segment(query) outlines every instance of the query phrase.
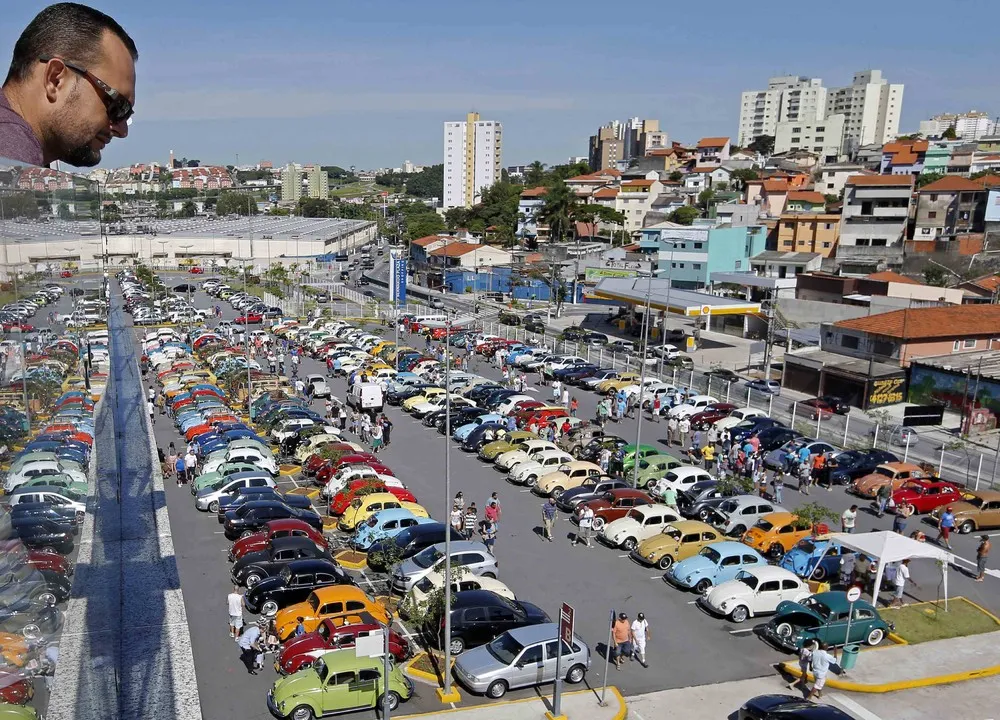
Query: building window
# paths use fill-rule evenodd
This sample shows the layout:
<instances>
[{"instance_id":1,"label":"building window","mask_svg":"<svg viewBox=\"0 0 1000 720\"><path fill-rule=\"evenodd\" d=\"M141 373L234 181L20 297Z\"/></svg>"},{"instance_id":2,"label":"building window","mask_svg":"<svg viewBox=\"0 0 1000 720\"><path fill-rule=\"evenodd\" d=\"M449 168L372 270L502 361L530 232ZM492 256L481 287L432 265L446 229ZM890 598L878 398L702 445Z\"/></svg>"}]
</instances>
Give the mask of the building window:
<instances>
[{"instance_id":1,"label":"building window","mask_svg":"<svg viewBox=\"0 0 1000 720\"><path fill-rule=\"evenodd\" d=\"M823 242L822 245L822 247L827 248L831 247L832 243L830 242Z\"/></svg>"},{"instance_id":2,"label":"building window","mask_svg":"<svg viewBox=\"0 0 1000 720\"><path fill-rule=\"evenodd\" d=\"M673 268L677 268L677 263L671 263L671 267Z\"/></svg>"},{"instance_id":3,"label":"building window","mask_svg":"<svg viewBox=\"0 0 1000 720\"><path fill-rule=\"evenodd\" d=\"M858 238L856 241L856 245L859 246L869 246L870 244L870 239L866 238Z\"/></svg>"},{"instance_id":4,"label":"building window","mask_svg":"<svg viewBox=\"0 0 1000 720\"><path fill-rule=\"evenodd\" d=\"M701 264L699 263L693 263L692 267L696 270L700 270L701 268Z\"/></svg>"},{"instance_id":5,"label":"building window","mask_svg":"<svg viewBox=\"0 0 1000 720\"><path fill-rule=\"evenodd\" d=\"M840 339L840 345L845 348L852 349L858 349L859 345L859 340L857 337L844 335Z\"/></svg>"},{"instance_id":6,"label":"building window","mask_svg":"<svg viewBox=\"0 0 1000 720\"><path fill-rule=\"evenodd\" d=\"M871 243L873 247L883 247L887 246L887 240L884 238L874 238Z\"/></svg>"},{"instance_id":7,"label":"building window","mask_svg":"<svg viewBox=\"0 0 1000 720\"><path fill-rule=\"evenodd\" d=\"M677 266L681 269L684 269L685 266L684 263L679 263L679 266Z\"/></svg>"},{"instance_id":8,"label":"building window","mask_svg":"<svg viewBox=\"0 0 1000 720\"><path fill-rule=\"evenodd\" d=\"M938 195L936 194L931 194L930 197L930 201L932 202L936 202L938 198Z\"/></svg>"},{"instance_id":9,"label":"building window","mask_svg":"<svg viewBox=\"0 0 1000 720\"><path fill-rule=\"evenodd\" d=\"M703 247L703 243L699 242L695 242L697 243L694 243L694 249L702 249Z\"/></svg>"},{"instance_id":10,"label":"building window","mask_svg":"<svg viewBox=\"0 0 1000 720\"><path fill-rule=\"evenodd\" d=\"M873 352L874 354L886 357L891 357L893 353L893 347L892 343L885 341L874 341Z\"/></svg>"},{"instance_id":11,"label":"building window","mask_svg":"<svg viewBox=\"0 0 1000 720\"><path fill-rule=\"evenodd\" d=\"M977 339L965 339L963 342L964 349L974 349L977 344Z\"/></svg>"},{"instance_id":12,"label":"building window","mask_svg":"<svg viewBox=\"0 0 1000 720\"><path fill-rule=\"evenodd\" d=\"M953 343L953 352L959 351L961 348L961 341L957 340L956 339Z\"/></svg>"}]
</instances>

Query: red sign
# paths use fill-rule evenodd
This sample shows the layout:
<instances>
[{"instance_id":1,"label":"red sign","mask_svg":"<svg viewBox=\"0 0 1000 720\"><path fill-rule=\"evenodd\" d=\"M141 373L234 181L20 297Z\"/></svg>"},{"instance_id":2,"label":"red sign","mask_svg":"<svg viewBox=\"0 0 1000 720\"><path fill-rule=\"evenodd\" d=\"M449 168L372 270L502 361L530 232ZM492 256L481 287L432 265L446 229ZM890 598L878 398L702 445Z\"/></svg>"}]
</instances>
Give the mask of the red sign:
<instances>
[{"instance_id":1,"label":"red sign","mask_svg":"<svg viewBox=\"0 0 1000 720\"><path fill-rule=\"evenodd\" d=\"M572 648L573 644L574 626L574 620L575 612L573 607L565 603L563 603L560 609L559 620L559 633L560 637L565 644Z\"/></svg>"},{"instance_id":2,"label":"red sign","mask_svg":"<svg viewBox=\"0 0 1000 720\"><path fill-rule=\"evenodd\" d=\"M383 191L381 194L382 197L386 198L388 197L388 193L387 191Z\"/></svg>"}]
</instances>

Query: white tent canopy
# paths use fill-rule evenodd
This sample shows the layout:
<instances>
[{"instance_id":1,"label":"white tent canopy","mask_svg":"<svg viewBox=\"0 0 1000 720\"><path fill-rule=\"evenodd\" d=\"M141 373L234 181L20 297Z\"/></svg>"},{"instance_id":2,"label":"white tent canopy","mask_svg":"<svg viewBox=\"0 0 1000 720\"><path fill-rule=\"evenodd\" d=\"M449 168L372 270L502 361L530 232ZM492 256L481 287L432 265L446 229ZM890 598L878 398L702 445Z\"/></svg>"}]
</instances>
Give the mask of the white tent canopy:
<instances>
[{"instance_id":1,"label":"white tent canopy","mask_svg":"<svg viewBox=\"0 0 1000 720\"><path fill-rule=\"evenodd\" d=\"M850 548L878 561L875 582L873 586L873 601L877 601L878 593L887 564L899 562L903 560L925 558L941 561L944 596L947 609L948 589L948 564L954 560L952 554L935 545L919 541L892 531L878 531L866 533L851 534L845 533L832 533L828 537L843 547Z\"/></svg>"}]
</instances>

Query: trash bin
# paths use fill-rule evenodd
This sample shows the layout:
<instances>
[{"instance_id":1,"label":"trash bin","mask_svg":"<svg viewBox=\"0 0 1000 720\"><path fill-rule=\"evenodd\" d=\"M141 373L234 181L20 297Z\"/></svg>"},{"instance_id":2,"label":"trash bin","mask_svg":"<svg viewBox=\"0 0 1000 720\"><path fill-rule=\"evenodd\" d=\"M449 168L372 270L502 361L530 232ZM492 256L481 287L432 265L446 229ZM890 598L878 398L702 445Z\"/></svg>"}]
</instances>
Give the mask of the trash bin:
<instances>
[{"instance_id":1,"label":"trash bin","mask_svg":"<svg viewBox=\"0 0 1000 720\"><path fill-rule=\"evenodd\" d=\"M860 646L855 644L843 646L840 662L840 665L843 670L846 671L854 668L856 664L858 655L860 650Z\"/></svg>"}]
</instances>

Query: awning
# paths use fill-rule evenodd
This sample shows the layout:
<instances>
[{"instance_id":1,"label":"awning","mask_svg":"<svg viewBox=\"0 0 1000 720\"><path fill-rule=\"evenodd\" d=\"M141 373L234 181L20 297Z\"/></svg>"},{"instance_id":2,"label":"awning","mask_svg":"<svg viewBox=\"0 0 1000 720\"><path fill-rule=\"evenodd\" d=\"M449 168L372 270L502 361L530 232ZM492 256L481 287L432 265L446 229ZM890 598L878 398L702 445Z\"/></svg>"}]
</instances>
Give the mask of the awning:
<instances>
[{"instance_id":1,"label":"awning","mask_svg":"<svg viewBox=\"0 0 1000 720\"><path fill-rule=\"evenodd\" d=\"M596 297L613 300L636 306L645 305L648 300L651 309L692 317L715 315L743 315L761 312L761 305L736 298L725 297L703 292L668 287L668 280L660 278L639 277L635 278L603 278L592 292Z\"/></svg>"}]
</instances>

